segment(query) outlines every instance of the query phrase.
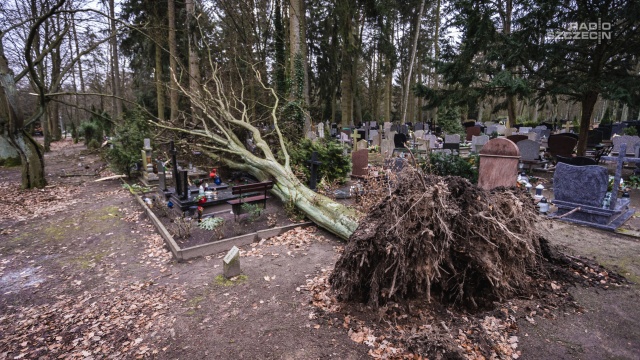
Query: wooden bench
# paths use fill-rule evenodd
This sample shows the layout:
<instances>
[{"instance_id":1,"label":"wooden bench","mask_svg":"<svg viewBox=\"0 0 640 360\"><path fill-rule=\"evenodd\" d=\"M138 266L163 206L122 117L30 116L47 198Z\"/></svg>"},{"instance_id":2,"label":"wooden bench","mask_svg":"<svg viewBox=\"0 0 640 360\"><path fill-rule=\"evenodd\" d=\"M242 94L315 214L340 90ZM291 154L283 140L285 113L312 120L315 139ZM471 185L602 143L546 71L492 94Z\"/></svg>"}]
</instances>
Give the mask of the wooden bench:
<instances>
[{"instance_id":1,"label":"wooden bench","mask_svg":"<svg viewBox=\"0 0 640 360\"><path fill-rule=\"evenodd\" d=\"M273 181L266 181L268 182L263 182L251 184L234 186L231 189L233 195L239 195L239 198L227 201L231 206L236 219L242 212L242 204L249 203L247 204L262 203L263 205L263 209L266 208L266 201L268 198L267 191L273 188Z\"/></svg>"}]
</instances>

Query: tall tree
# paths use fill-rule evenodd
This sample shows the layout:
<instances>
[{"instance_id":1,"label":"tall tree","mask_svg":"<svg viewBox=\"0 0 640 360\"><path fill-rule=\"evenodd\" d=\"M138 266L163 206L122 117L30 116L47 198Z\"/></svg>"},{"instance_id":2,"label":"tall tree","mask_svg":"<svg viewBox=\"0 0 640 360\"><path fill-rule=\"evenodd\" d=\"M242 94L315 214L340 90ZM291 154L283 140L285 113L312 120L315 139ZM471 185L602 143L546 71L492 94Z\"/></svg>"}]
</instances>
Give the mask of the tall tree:
<instances>
[{"instance_id":1,"label":"tall tree","mask_svg":"<svg viewBox=\"0 0 640 360\"><path fill-rule=\"evenodd\" d=\"M117 119L121 116L122 112L121 90L120 69L118 51L117 31L116 22L117 20L115 16L115 5L114 0L109 0L109 7L111 36L110 44L111 56L112 82L113 95L112 99L113 105L113 118Z\"/></svg>"},{"instance_id":2,"label":"tall tree","mask_svg":"<svg viewBox=\"0 0 640 360\"><path fill-rule=\"evenodd\" d=\"M564 1L558 0L544 0L533 5L521 20L520 31L516 34L518 44L522 44L517 54L532 61L521 62L530 74L532 82L542 84L538 89L541 96L567 96L570 100L581 102L580 135L577 148L578 155L585 155L587 140L587 133L591 124L594 108L599 96L613 97L627 104L631 104L640 97L640 77L635 69L640 58L640 3L636 1L606 0Z\"/></svg>"},{"instance_id":3,"label":"tall tree","mask_svg":"<svg viewBox=\"0 0 640 360\"><path fill-rule=\"evenodd\" d=\"M177 60L178 55L176 37L176 13L175 0L168 0L167 18L168 24L168 41L170 61L170 80L171 86L169 87L170 109L170 121L177 121L179 109L178 76L179 78Z\"/></svg>"}]
</instances>

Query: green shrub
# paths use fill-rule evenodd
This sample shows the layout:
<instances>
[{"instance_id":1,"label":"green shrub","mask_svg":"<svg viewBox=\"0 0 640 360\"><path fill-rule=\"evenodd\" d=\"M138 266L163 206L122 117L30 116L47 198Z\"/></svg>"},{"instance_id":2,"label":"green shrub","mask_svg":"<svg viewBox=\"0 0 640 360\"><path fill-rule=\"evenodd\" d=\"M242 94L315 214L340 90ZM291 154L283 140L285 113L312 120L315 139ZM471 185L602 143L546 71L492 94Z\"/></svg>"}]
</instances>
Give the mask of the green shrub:
<instances>
[{"instance_id":1,"label":"green shrub","mask_svg":"<svg viewBox=\"0 0 640 360\"><path fill-rule=\"evenodd\" d=\"M77 130L79 136L84 138L84 142L87 146L94 138L97 142L102 143L104 134L110 135L111 131L112 124L107 113L103 111L101 114L93 114L89 119L82 123L80 125ZM73 127L75 128L75 124Z\"/></svg>"},{"instance_id":2,"label":"green shrub","mask_svg":"<svg viewBox=\"0 0 640 360\"><path fill-rule=\"evenodd\" d=\"M321 163L318 169L318 182L323 179L329 182L337 181L342 182L346 181L348 175L351 170L351 162L348 156L343 155L344 150L343 145L334 140L329 140L325 139L314 142L308 139L303 139L299 144L290 146L289 151L292 167L297 169L303 173L305 178L300 181L304 181L310 177L310 170L307 161L311 159L311 156L314 151L318 152L318 159Z\"/></svg>"},{"instance_id":3,"label":"green shrub","mask_svg":"<svg viewBox=\"0 0 640 360\"><path fill-rule=\"evenodd\" d=\"M441 176L459 176L467 179L473 183L477 183L478 177L478 171L474 164L478 164L478 159L477 155L473 155L466 159L459 156L440 153L430 153L426 162L422 164L423 172Z\"/></svg>"},{"instance_id":4,"label":"green shrub","mask_svg":"<svg viewBox=\"0 0 640 360\"><path fill-rule=\"evenodd\" d=\"M250 222L253 222L259 218L261 214L263 209L261 205L249 203L244 203L241 205L242 213L248 214L247 220Z\"/></svg>"},{"instance_id":5,"label":"green shrub","mask_svg":"<svg viewBox=\"0 0 640 360\"><path fill-rule=\"evenodd\" d=\"M95 139L91 139L89 143L87 144L87 148L93 150L98 149L101 147L101 143Z\"/></svg>"},{"instance_id":6,"label":"green shrub","mask_svg":"<svg viewBox=\"0 0 640 360\"><path fill-rule=\"evenodd\" d=\"M638 135L638 132L636 127L634 126L630 126L632 127L627 127L623 129L623 135L636 136Z\"/></svg>"},{"instance_id":7,"label":"green shrub","mask_svg":"<svg viewBox=\"0 0 640 360\"><path fill-rule=\"evenodd\" d=\"M84 143L88 147L90 142L93 140L100 142L102 139L102 130L99 124L95 122L91 121L87 121L82 123L79 127L79 132L84 139Z\"/></svg>"},{"instance_id":8,"label":"green shrub","mask_svg":"<svg viewBox=\"0 0 640 360\"><path fill-rule=\"evenodd\" d=\"M130 178L132 166L140 160L144 139L149 137L150 132L148 124L141 112L136 110L132 111L127 111L123 116L123 120L122 124L116 128L116 135L112 140L113 148L108 151L107 157L110 162L111 166L115 172L124 173Z\"/></svg>"},{"instance_id":9,"label":"green shrub","mask_svg":"<svg viewBox=\"0 0 640 360\"><path fill-rule=\"evenodd\" d=\"M459 134L464 137L466 133L464 128L461 123L460 110L458 107L441 107L438 111L438 124L442 130L446 134Z\"/></svg>"}]
</instances>

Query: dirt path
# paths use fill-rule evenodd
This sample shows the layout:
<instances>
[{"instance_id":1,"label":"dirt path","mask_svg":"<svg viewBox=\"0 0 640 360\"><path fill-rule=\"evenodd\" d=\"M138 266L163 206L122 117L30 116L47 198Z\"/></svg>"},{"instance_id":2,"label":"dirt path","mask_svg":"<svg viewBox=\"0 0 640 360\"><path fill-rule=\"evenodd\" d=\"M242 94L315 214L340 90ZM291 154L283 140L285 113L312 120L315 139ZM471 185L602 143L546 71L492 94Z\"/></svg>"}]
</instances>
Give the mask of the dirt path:
<instances>
[{"instance_id":1,"label":"dirt path","mask_svg":"<svg viewBox=\"0 0 640 360\"><path fill-rule=\"evenodd\" d=\"M185 263L175 262L131 195L115 180L96 183L93 176L59 177L63 174L92 174L104 166L97 155L86 152L83 145L57 144L46 158L49 187L45 190L19 191L19 169L0 169L0 180L2 184L0 234L0 330L0 358L72 355L79 357L119 354L126 359L138 355L152 355L157 358L331 358L366 358L367 346L354 344L339 329L315 328L310 320L307 294L296 289L334 261L336 241L323 236L300 248L285 246L263 246L269 253L242 258L242 268L246 277L236 283L224 283L215 278L222 273L221 259L208 257Z\"/></svg>"},{"instance_id":2,"label":"dirt path","mask_svg":"<svg viewBox=\"0 0 640 360\"><path fill-rule=\"evenodd\" d=\"M244 275L234 282L221 281L222 256L205 257L184 263L175 262L131 195L115 180L95 183L96 176L60 176L65 175L92 175L106 166L97 155L86 152L83 146L65 142L56 144L46 158L49 187L43 190L19 191L19 169L0 168L0 344L0 358L53 358L63 355L72 358L99 358L109 355L119 358L150 357L161 359L208 359L235 358L301 359L316 358L359 359L368 358L369 346L351 341L343 322L344 314L325 314L321 322L315 319L317 312L304 285L333 267L343 243L319 231L306 230L244 249L241 264ZM559 311L549 318L535 317L535 325L523 319L519 321L519 349L525 359L547 359L636 358L640 351L639 287L600 290L577 288L571 291L578 305L576 309ZM555 222L549 236L552 242L566 246L572 253L591 257L619 271L633 281L640 281L640 242L626 237Z\"/></svg>"}]
</instances>

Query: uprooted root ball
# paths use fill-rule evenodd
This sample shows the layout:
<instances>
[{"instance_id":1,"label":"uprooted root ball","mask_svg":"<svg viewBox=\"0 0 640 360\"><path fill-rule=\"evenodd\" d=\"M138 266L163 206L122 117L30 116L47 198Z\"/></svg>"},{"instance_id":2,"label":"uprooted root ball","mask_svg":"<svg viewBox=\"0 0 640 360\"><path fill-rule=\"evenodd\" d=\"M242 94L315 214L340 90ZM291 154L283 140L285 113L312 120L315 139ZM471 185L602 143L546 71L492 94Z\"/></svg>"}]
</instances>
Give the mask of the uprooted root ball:
<instances>
[{"instance_id":1,"label":"uprooted root ball","mask_svg":"<svg viewBox=\"0 0 640 360\"><path fill-rule=\"evenodd\" d=\"M409 170L400 174L396 188L364 218L350 239L329 281L340 300L366 302L376 306L389 300L421 296L430 301L434 298L446 304L450 303L471 308L485 307L496 301L527 292L530 276L541 273L539 258L540 249L539 236L534 227L536 209L529 195L514 189L496 189L490 192L478 188L462 178L452 177L425 176L416 171Z\"/></svg>"}]
</instances>

